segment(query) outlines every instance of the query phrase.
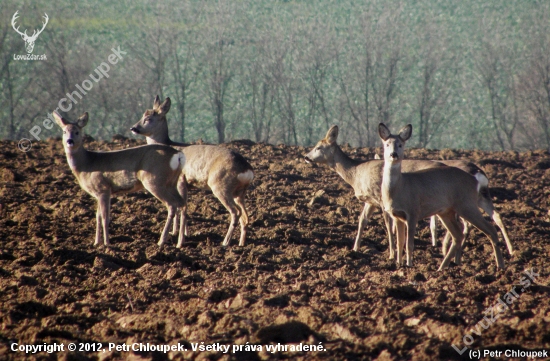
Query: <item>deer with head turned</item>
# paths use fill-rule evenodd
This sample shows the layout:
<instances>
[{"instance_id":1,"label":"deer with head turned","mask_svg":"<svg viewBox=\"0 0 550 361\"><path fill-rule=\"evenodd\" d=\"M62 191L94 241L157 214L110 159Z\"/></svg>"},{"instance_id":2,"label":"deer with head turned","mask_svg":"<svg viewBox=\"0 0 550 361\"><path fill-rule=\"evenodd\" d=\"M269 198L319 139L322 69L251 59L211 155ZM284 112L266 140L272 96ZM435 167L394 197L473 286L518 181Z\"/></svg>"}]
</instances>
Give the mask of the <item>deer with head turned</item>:
<instances>
[{"instance_id":1,"label":"deer with head turned","mask_svg":"<svg viewBox=\"0 0 550 361\"><path fill-rule=\"evenodd\" d=\"M412 266L412 252L417 222L421 219L435 215L439 217L453 238L451 247L440 266L439 270L446 268L461 245L463 240L462 227L458 220L457 216L462 218L484 233L490 239L498 268L503 269L504 263L500 249L496 230L489 222L484 219L478 207L479 185L476 179L469 174L455 167L443 167L426 169L419 171L406 173L402 172L405 142L412 136L412 128L410 124L402 128L397 135L393 135L384 124L380 124L378 131L384 147L384 163L381 192L384 210L391 216L396 223L397 233L397 262L402 263L402 252L405 245L407 253L406 262L408 266Z\"/></svg>"},{"instance_id":2,"label":"deer with head turned","mask_svg":"<svg viewBox=\"0 0 550 361\"><path fill-rule=\"evenodd\" d=\"M352 186L355 192L355 196L364 203L364 207L359 219L358 231L355 240L353 250L358 251L360 247L362 233L366 224L376 207L382 208L381 196L380 189L382 181L382 173L384 162L381 160L372 160L362 161L354 160L344 153L337 143L339 130L338 126L334 125L329 129L324 138L319 141L316 145L305 157L306 162L325 164L338 173L346 182ZM405 160L403 163L404 170L408 172L426 168L443 167L440 163L429 161L417 161ZM389 239L389 258L394 259L394 244L391 217L383 211L383 215Z\"/></svg>"},{"instance_id":3,"label":"deer with head turned","mask_svg":"<svg viewBox=\"0 0 550 361\"><path fill-rule=\"evenodd\" d=\"M148 144L162 144L175 147L186 155L186 163L182 172L182 176L178 184L178 189L185 194L180 223L186 226L187 196L187 187L193 187L212 191L214 195L230 213L230 225L222 245L225 246L229 245L234 230L239 221L241 233L238 246L244 246L248 229L249 219L245 204L245 194L254 177L253 168L241 154L223 147L212 145L188 145L172 141L169 136L166 115L170 109L171 103L170 98L166 98L161 104L158 94L154 100L153 109L146 110L142 117L131 129L133 133L145 136ZM173 233L177 232L177 219ZM183 244L178 243L179 248Z\"/></svg>"},{"instance_id":4,"label":"deer with head turned","mask_svg":"<svg viewBox=\"0 0 550 361\"><path fill-rule=\"evenodd\" d=\"M359 218L358 231L355 240L353 250L358 251L360 247L362 232L372 213L377 206L383 209L381 201L380 189L384 162L376 153L374 160L360 161L352 159L343 152L336 142L338 137L339 129L336 125L330 128L326 134L305 157L306 162L325 164L336 171L346 182L352 186L358 199L365 203L363 211ZM489 214L494 209L489 194L487 186L488 182L485 173L473 163L464 160L452 161L406 160L402 162L403 172L410 172L428 168L443 167L445 161L450 165L467 171L475 177L480 184L479 206ZM394 259L394 237L391 217L383 211L383 217L389 237L389 258ZM503 232L511 254L512 252L511 244L499 215L494 211L493 217ZM435 247L435 215L432 224L432 238ZM446 254L448 240L446 236L444 243L444 254ZM457 263L460 262L460 252L456 253Z\"/></svg>"},{"instance_id":5,"label":"deer with head turned","mask_svg":"<svg viewBox=\"0 0 550 361\"><path fill-rule=\"evenodd\" d=\"M144 188L165 204L168 209L168 217L158 244L160 248L168 237L172 222L178 208L183 206L183 199L176 187L178 179L185 164L185 155L170 147L161 145L149 145L109 152L94 152L86 150L83 146L83 129L88 121L88 113L84 113L76 122L69 122L55 111L53 115L56 122L63 130L63 144L69 166L83 190L98 200L96 219L97 225L95 241L95 245L100 244L102 230L104 246L109 246L110 200L111 196L140 190Z\"/></svg>"}]
</instances>

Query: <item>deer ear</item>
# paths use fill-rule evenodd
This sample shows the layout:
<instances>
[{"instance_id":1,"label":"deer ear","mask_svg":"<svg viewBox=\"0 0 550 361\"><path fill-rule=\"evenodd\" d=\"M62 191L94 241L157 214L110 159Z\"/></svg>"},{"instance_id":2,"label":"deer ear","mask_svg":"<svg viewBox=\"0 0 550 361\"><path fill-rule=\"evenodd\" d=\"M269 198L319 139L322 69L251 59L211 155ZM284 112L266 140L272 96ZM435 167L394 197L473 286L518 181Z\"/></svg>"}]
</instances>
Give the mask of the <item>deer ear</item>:
<instances>
[{"instance_id":1,"label":"deer ear","mask_svg":"<svg viewBox=\"0 0 550 361\"><path fill-rule=\"evenodd\" d=\"M171 101L169 97L167 97L163 103L159 106L160 113L162 114L166 114L170 109L171 105Z\"/></svg>"},{"instance_id":2,"label":"deer ear","mask_svg":"<svg viewBox=\"0 0 550 361\"><path fill-rule=\"evenodd\" d=\"M333 125L328 131L325 137L325 141L326 139L329 143L330 144L335 144L338 137L338 135L339 129L337 125Z\"/></svg>"},{"instance_id":3,"label":"deer ear","mask_svg":"<svg viewBox=\"0 0 550 361\"><path fill-rule=\"evenodd\" d=\"M157 94L154 100L153 109L158 109L160 106L160 99L158 95Z\"/></svg>"},{"instance_id":4,"label":"deer ear","mask_svg":"<svg viewBox=\"0 0 550 361\"><path fill-rule=\"evenodd\" d=\"M76 123L78 127L82 128L85 127L88 121L88 112L83 113L78 119Z\"/></svg>"},{"instance_id":5,"label":"deer ear","mask_svg":"<svg viewBox=\"0 0 550 361\"><path fill-rule=\"evenodd\" d=\"M60 127L64 127L66 125L70 123L65 119L56 111L53 112L53 117L55 121Z\"/></svg>"},{"instance_id":6,"label":"deer ear","mask_svg":"<svg viewBox=\"0 0 550 361\"><path fill-rule=\"evenodd\" d=\"M401 140L406 141L411 138L412 132L412 126L413 125L409 124L408 125L402 128L399 133L399 138L400 136Z\"/></svg>"},{"instance_id":7,"label":"deer ear","mask_svg":"<svg viewBox=\"0 0 550 361\"><path fill-rule=\"evenodd\" d=\"M382 123L380 123L378 128L378 132L380 137L383 141L387 140L391 135L391 133L389 129Z\"/></svg>"}]
</instances>

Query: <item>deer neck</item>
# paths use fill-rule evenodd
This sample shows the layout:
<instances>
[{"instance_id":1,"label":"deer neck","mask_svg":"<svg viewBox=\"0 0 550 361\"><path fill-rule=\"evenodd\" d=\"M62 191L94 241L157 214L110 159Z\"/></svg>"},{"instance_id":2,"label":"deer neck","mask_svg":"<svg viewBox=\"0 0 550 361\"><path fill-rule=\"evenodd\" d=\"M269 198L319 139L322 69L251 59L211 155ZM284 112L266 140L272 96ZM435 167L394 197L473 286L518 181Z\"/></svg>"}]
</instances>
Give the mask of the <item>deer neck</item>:
<instances>
[{"instance_id":1,"label":"deer neck","mask_svg":"<svg viewBox=\"0 0 550 361\"><path fill-rule=\"evenodd\" d=\"M356 175L356 166L361 163L354 160L344 153L339 146L336 146L333 161L329 166L333 169L350 185L354 186Z\"/></svg>"},{"instance_id":2,"label":"deer neck","mask_svg":"<svg viewBox=\"0 0 550 361\"><path fill-rule=\"evenodd\" d=\"M163 122L163 123L156 132L146 137L147 139L147 144L154 144L173 145L173 143L169 137L168 133L168 129L166 121Z\"/></svg>"},{"instance_id":3,"label":"deer neck","mask_svg":"<svg viewBox=\"0 0 550 361\"><path fill-rule=\"evenodd\" d=\"M88 163L87 161L89 157L89 152L81 146L78 149L71 152L65 149L67 161L70 167L74 174L79 173L84 165Z\"/></svg>"},{"instance_id":4,"label":"deer neck","mask_svg":"<svg viewBox=\"0 0 550 361\"><path fill-rule=\"evenodd\" d=\"M393 163L385 161L383 171L382 184L381 188L382 200L385 210L388 211L391 209L392 201L400 188L402 183L401 161Z\"/></svg>"}]
</instances>

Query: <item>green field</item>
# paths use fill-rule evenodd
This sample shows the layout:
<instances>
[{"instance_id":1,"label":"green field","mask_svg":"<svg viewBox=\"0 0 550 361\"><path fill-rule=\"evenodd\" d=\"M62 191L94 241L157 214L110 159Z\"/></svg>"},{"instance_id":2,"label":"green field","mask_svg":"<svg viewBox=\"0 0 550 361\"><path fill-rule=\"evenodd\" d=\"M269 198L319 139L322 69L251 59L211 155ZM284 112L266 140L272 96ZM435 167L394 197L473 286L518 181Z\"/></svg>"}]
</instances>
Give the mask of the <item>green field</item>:
<instances>
[{"instance_id":1,"label":"green field","mask_svg":"<svg viewBox=\"0 0 550 361\"><path fill-rule=\"evenodd\" d=\"M90 112L90 136L109 140L115 133L130 136L129 129L151 105L155 94L173 99L169 117L172 139L191 142L199 139L214 143L244 138L271 143L311 145L333 124L341 125L342 139L354 146L379 146L375 130L379 121L397 126L413 123L413 146L432 148L475 148L496 150L550 148L550 87L544 79L550 74L549 5L547 1L452 1L436 0L414 1L175 1L161 2L135 1L109 2L31 1L17 2L9 0L0 6L0 93L0 138L35 138L29 133L33 127L41 127L40 139L59 135L58 128L47 129L42 124L48 113L56 109L59 101L76 90L118 46L127 53L104 77L70 107L66 117L74 120L84 111ZM49 15L49 23L36 40L33 55L46 55L46 61L15 60L15 56L26 54L25 43L12 27L11 18L17 10L20 29L40 29L43 12Z\"/></svg>"}]
</instances>

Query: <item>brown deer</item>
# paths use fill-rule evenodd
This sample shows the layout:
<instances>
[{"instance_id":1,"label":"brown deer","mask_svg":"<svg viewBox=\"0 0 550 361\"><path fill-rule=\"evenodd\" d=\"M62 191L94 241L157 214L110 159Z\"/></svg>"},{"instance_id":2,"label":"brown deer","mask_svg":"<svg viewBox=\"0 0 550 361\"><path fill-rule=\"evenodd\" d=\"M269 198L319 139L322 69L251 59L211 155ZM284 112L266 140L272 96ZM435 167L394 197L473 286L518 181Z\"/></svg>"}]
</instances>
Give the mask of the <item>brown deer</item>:
<instances>
[{"instance_id":1,"label":"brown deer","mask_svg":"<svg viewBox=\"0 0 550 361\"><path fill-rule=\"evenodd\" d=\"M184 202L176 187L178 179L185 164L185 155L170 147L159 145L149 145L109 152L94 152L86 150L83 146L83 129L88 121L88 113L84 113L76 122L72 123L68 121L56 112L52 113L56 122L63 129L63 143L68 163L81 188L98 200L98 205L96 217L97 225L95 241L95 245L100 244L102 229L104 245L109 245L110 202L111 196L140 190L144 188L165 204L168 209L168 217L158 244L161 248L167 239L172 222L178 208L183 206Z\"/></svg>"},{"instance_id":2,"label":"brown deer","mask_svg":"<svg viewBox=\"0 0 550 361\"><path fill-rule=\"evenodd\" d=\"M510 255L514 253L513 247L506 228L499 213L495 211L488 186L489 182L488 176L483 170L473 163L465 160L439 160L438 162L445 164L445 165L458 168L470 174L476 178L479 185L479 195L478 206L488 214L498 226L503 236ZM432 240L433 246L436 246L436 232L435 217L431 217L430 227L432 235ZM447 253L449 242L452 236L447 231L442 244L443 255ZM464 232L465 240L469 233L470 227L469 222L464 222ZM456 253L456 263L460 265L460 259L462 250L462 246Z\"/></svg>"},{"instance_id":3,"label":"brown deer","mask_svg":"<svg viewBox=\"0 0 550 361\"><path fill-rule=\"evenodd\" d=\"M336 142L339 130L337 126L331 126L326 135L305 157L306 162L326 164L337 172L346 182L352 186L358 199L365 203L364 209L359 218L358 232L355 240L353 250L358 251L360 247L362 232L376 205L382 209L380 190L383 166L383 162L376 153L374 160L360 161L352 159L343 152ZM402 166L405 173L424 169L444 166L445 161L449 165L462 169L472 174L480 184L480 191L479 206L491 216L491 210L495 211L487 188L488 181L486 176L481 169L474 164L465 160L447 161L409 160L405 159ZM390 259L394 259L394 242L391 217L383 211L383 217L387 230L389 239ZM503 232L511 255L512 247L505 228L498 213L494 212L493 217ZM431 222L432 238L435 247L435 215ZM444 242L444 255L447 251L447 246L450 235L448 232ZM456 260L459 264L461 252L456 252Z\"/></svg>"},{"instance_id":4,"label":"brown deer","mask_svg":"<svg viewBox=\"0 0 550 361\"><path fill-rule=\"evenodd\" d=\"M319 141L316 145L305 157L306 162L325 164L335 171L349 184L354 188L356 198L365 204L362 212L359 218L358 230L353 249L355 251L359 250L361 242L361 236L365 226L376 207L382 208L381 197L382 169L383 171L384 161L378 160L359 161L351 158L344 153L337 143L339 128L335 124L328 131L323 139ZM445 167L442 164L431 161L420 161L404 160L403 167L405 171L409 172L427 168L440 167ZM391 217L383 211L383 215L389 239L389 258L394 259L394 244Z\"/></svg>"},{"instance_id":5,"label":"brown deer","mask_svg":"<svg viewBox=\"0 0 550 361\"><path fill-rule=\"evenodd\" d=\"M486 212L498 226L504 238L510 255L514 252L513 247L506 228L503 223L500 214L494 210L494 206L492 202L488 185L489 181L485 172L475 164L466 160L439 160L435 162L460 169L474 176L478 182L479 186L479 195L478 206ZM436 215L430 218L430 228L433 246L437 246L437 232ZM442 244L442 254L446 255L451 237L451 233L447 231ZM464 224L464 242L469 233L470 227L469 223L462 220ZM461 246L455 255L455 263L460 264L462 249ZM380 159L379 155L375 154L375 159Z\"/></svg>"},{"instance_id":6,"label":"brown deer","mask_svg":"<svg viewBox=\"0 0 550 361\"><path fill-rule=\"evenodd\" d=\"M478 207L479 185L476 179L469 174L455 167L442 167L426 169L419 171L407 173L402 173L402 166L405 142L412 136L412 128L410 124L402 128L398 135L393 135L384 124L380 124L378 131L384 147L384 167L382 179L382 203L386 212L390 214L397 226L397 262L402 263L402 252L406 241L407 249L407 265L412 267L412 252L417 222L421 219L434 215L438 216L452 236L452 244L438 270L446 268L462 243L463 238L462 227L458 220L457 216L462 218L483 232L489 239L492 245L498 269L504 269L504 263L500 249L496 230L489 222L484 219Z\"/></svg>"},{"instance_id":7,"label":"brown deer","mask_svg":"<svg viewBox=\"0 0 550 361\"><path fill-rule=\"evenodd\" d=\"M222 245L225 246L229 245L234 229L239 221L241 231L239 246L244 246L248 228L249 219L245 204L245 194L254 177L253 169L243 156L236 152L223 147L212 145L188 145L172 141L169 137L166 115L170 109L171 103L170 98L166 98L161 104L158 94L154 100L153 109L146 110L142 117L131 129L133 133L145 136L148 144L162 144L175 147L186 155L186 163L182 173L182 177L178 184L178 189L185 194L182 214L180 223L186 225L187 197L187 187L193 187L212 191L213 193L230 213L230 225ZM179 241L178 248L183 245ZM177 227L174 227L174 232L177 232ZM184 239L180 233L180 240Z\"/></svg>"}]
</instances>

